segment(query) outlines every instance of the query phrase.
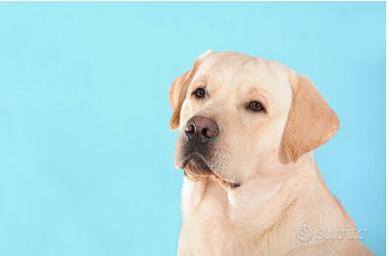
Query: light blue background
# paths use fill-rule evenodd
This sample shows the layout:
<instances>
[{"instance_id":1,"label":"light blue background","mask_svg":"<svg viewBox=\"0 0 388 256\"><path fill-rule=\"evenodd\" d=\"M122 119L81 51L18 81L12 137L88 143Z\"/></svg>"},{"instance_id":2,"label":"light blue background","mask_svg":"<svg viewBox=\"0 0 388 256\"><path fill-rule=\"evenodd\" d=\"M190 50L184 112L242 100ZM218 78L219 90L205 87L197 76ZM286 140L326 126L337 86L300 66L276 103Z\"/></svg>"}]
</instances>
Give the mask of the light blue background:
<instances>
[{"instance_id":1,"label":"light blue background","mask_svg":"<svg viewBox=\"0 0 388 256\"><path fill-rule=\"evenodd\" d=\"M176 133L168 130L169 115L168 94L170 82L190 67L195 57L208 49L240 51L280 61L311 78L341 119L341 129L334 139L317 151L316 156L325 180L333 193L338 197L360 228L368 229L367 245L378 255L384 255L385 249L385 3L213 3L4 3L0 4L0 255L56 255L175 255L180 222L179 206L182 173L173 168L173 156Z\"/></svg>"}]
</instances>

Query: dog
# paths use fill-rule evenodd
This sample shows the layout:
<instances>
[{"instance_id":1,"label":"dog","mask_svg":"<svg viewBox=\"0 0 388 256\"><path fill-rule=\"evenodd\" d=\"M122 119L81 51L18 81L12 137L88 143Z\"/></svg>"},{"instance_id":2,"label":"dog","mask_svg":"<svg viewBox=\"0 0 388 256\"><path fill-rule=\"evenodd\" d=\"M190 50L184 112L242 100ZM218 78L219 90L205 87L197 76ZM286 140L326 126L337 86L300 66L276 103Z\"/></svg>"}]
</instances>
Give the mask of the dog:
<instances>
[{"instance_id":1,"label":"dog","mask_svg":"<svg viewBox=\"0 0 388 256\"><path fill-rule=\"evenodd\" d=\"M178 252L179 256L230 255L306 255L310 256L349 255L373 255L361 242L354 223L335 197L328 190L314 160L312 151L330 139L339 128L339 119L308 78L299 75L283 64L234 52L216 52L209 50L197 58L191 69L180 76L171 84L169 99L172 110L170 128L180 130L176 148L175 165L185 173L182 192L182 226L179 239Z\"/></svg>"}]
</instances>

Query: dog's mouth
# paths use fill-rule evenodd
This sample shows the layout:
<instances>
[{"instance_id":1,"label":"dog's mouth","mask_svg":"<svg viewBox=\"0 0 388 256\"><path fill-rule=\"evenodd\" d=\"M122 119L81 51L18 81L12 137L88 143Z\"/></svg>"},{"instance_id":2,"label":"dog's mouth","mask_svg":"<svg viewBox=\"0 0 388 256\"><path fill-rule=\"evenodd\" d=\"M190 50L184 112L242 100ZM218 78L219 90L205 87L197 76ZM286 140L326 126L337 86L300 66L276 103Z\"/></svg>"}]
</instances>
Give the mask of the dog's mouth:
<instances>
[{"instance_id":1,"label":"dog's mouth","mask_svg":"<svg viewBox=\"0 0 388 256\"><path fill-rule=\"evenodd\" d=\"M238 188L241 184L237 182L231 181L221 176L215 171L210 168L206 160L203 156L198 153L192 154L186 156L179 168L183 169L186 177L193 181L197 181L201 178L208 177L213 178L221 185L226 188Z\"/></svg>"}]
</instances>

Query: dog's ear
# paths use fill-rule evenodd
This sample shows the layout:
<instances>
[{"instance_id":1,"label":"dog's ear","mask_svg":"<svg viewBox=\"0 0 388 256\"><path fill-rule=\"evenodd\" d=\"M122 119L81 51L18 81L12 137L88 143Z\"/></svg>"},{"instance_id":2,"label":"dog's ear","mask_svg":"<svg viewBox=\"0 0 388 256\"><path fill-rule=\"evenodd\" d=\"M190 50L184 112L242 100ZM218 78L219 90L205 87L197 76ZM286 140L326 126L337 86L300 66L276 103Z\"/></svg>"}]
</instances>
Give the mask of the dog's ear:
<instances>
[{"instance_id":1,"label":"dog's ear","mask_svg":"<svg viewBox=\"0 0 388 256\"><path fill-rule=\"evenodd\" d=\"M335 134L339 127L339 121L336 115L331 109L326 102L313 85L307 78L294 74L290 76L290 81L293 92L292 104L290 109L287 124L283 136L283 150L288 160L295 162L302 155L316 148L326 142Z\"/></svg>"},{"instance_id":2,"label":"dog's ear","mask_svg":"<svg viewBox=\"0 0 388 256\"><path fill-rule=\"evenodd\" d=\"M186 95L188 86L193 78L194 74L195 74L204 58L212 52L210 49L197 58L193 65L191 69L180 76L173 82L170 89L169 98L170 104L173 112L170 121L170 129L176 129L179 125L181 107Z\"/></svg>"},{"instance_id":3,"label":"dog's ear","mask_svg":"<svg viewBox=\"0 0 388 256\"><path fill-rule=\"evenodd\" d=\"M190 77L192 77L192 69L180 76L173 82L170 89L169 98L170 104L173 112L170 121L170 129L175 129L179 126L180 114L181 106L184 100L188 85L190 82Z\"/></svg>"}]
</instances>

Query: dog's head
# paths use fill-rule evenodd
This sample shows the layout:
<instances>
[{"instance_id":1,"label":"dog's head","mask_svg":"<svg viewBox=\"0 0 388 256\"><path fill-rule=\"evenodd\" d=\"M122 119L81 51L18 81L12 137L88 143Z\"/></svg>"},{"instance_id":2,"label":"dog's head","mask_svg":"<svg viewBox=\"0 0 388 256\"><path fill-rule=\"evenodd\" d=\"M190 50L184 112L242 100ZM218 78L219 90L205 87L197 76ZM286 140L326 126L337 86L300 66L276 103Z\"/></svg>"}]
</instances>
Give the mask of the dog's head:
<instances>
[{"instance_id":1,"label":"dog's head","mask_svg":"<svg viewBox=\"0 0 388 256\"><path fill-rule=\"evenodd\" d=\"M170 123L172 129L179 128L180 132L176 154L176 165L194 180L199 176L214 176L233 187L238 186L260 170L273 169L277 166L297 162L299 158L325 142L334 135L339 126L337 117L308 79L299 76L282 64L232 52L214 52L208 51L197 59L192 68L174 81L170 90L170 102L173 112Z\"/></svg>"}]
</instances>

